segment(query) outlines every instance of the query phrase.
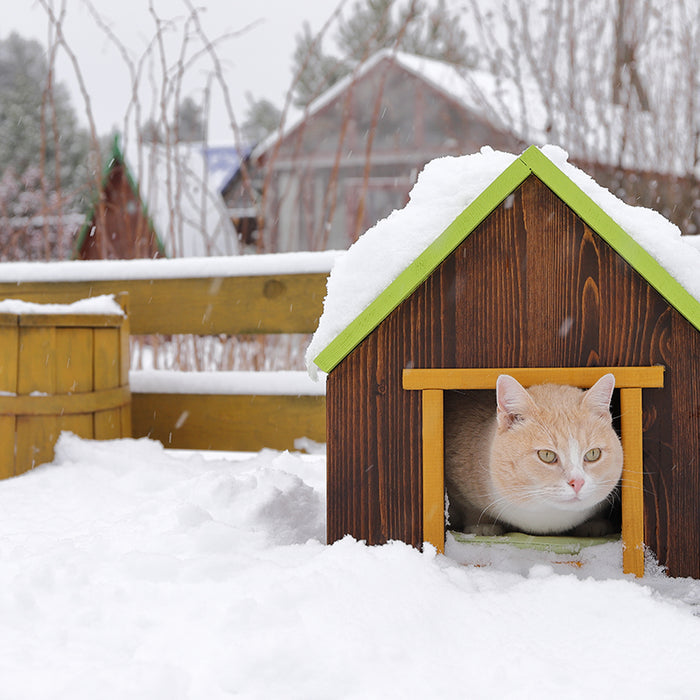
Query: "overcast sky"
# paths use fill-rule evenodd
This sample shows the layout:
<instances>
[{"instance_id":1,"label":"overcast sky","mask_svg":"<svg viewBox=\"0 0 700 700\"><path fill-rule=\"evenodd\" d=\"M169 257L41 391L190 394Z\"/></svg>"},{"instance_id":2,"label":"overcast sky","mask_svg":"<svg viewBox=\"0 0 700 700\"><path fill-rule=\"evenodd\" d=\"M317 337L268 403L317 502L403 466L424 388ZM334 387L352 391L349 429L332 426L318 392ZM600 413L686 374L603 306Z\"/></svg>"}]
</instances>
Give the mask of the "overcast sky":
<instances>
[{"instance_id":1,"label":"overcast sky","mask_svg":"<svg viewBox=\"0 0 700 700\"><path fill-rule=\"evenodd\" d=\"M195 6L207 8L201 16L204 30L211 40L228 32L241 32L220 45L216 52L221 61L237 119L242 119L245 109L245 93L250 92L256 97L268 97L280 107L291 80L291 67L296 35L301 31L304 20L308 20L313 30L319 31L341 0L192 0ZM91 106L99 135L107 133L114 127L122 131L125 109L130 99L131 85L127 69L114 46L97 26L83 0L65 0L66 12L63 29L69 45L75 54L91 100ZM136 61L155 34L155 22L149 11L149 0L92 0L93 6ZM5 38L12 30L47 44L48 23L46 10L36 0L14 0L11 12L4 12L0 26L0 38ZM202 60L187 72L183 84L183 97L189 94L199 101L212 70L211 61ZM82 115L85 111L74 69L64 52L57 63L58 79L69 87L76 112ZM222 100L212 111L209 136L211 141L233 141L223 105L222 93L217 92L216 100ZM162 20L186 16L186 4L180 0L152 0L157 14ZM175 64L182 42L182 21L166 37L169 64ZM45 0L58 10L61 6L60 0ZM144 79L144 89L153 92L154 88Z\"/></svg>"}]
</instances>

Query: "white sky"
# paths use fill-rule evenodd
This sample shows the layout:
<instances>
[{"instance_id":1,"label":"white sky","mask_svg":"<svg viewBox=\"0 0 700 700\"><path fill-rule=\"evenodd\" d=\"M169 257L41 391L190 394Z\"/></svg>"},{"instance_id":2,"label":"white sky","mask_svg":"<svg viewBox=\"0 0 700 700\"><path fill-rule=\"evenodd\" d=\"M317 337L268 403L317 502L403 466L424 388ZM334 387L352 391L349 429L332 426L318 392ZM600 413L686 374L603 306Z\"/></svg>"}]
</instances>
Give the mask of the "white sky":
<instances>
[{"instance_id":1,"label":"white sky","mask_svg":"<svg viewBox=\"0 0 700 700\"><path fill-rule=\"evenodd\" d=\"M217 54L222 63L236 118L242 121L247 103L244 96L249 91L256 97L268 97L280 108L291 81L292 54L304 20L308 20L314 32L319 31L341 0L193 0L192 5L207 8L201 16L204 30L210 39L249 28L218 47ZM84 0L65 0L66 13L63 29L69 45L75 54L89 94L98 134L108 133L114 126L123 131L126 106L130 101L131 84L127 68L114 46L94 22ZM93 6L128 50L132 59L137 60L155 33L154 19L149 12L149 0L92 0ZM11 12L4 12L0 26L0 38L6 38L12 30L27 38L35 38L47 46L48 24L46 11L38 1L15 0ZM222 93L217 89L210 124L209 141L233 142L233 135L223 103ZM197 100L202 98L204 86L212 70L210 61L202 60L185 73L182 96L190 95ZM57 62L57 78L71 90L73 104L82 119L85 110L75 73L67 56L64 52ZM151 0L156 12L161 19L185 18L188 8L182 0ZM167 33L168 64L176 64L182 42L183 24L180 20L175 30ZM61 4L60 0L45 0L59 11ZM153 91L148 79L143 79L143 89ZM141 101L145 108L147 99L142 96Z\"/></svg>"}]
</instances>

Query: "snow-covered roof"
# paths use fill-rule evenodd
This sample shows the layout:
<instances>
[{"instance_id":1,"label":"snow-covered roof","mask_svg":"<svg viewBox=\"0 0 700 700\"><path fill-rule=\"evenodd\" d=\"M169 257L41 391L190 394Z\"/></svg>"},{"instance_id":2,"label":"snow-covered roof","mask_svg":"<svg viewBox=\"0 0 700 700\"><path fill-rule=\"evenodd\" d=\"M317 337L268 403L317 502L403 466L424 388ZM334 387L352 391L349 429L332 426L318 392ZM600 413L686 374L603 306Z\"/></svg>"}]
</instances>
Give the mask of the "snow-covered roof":
<instances>
[{"instance_id":1,"label":"snow-covered roof","mask_svg":"<svg viewBox=\"0 0 700 700\"><path fill-rule=\"evenodd\" d=\"M218 145L208 143L201 146L206 160L209 177L216 191L221 192L238 171L242 163L251 153L253 146L249 144L243 145L222 144Z\"/></svg>"},{"instance_id":2,"label":"snow-covered roof","mask_svg":"<svg viewBox=\"0 0 700 700\"><path fill-rule=\"evenodd\" d=\"M126 144L125 159L128 168L138 185L140 196L154 225L155 230L169 257L231 255L239 253L237 235L220 194L220 186L233 166L229 160L224 166L220 157L216 162L218 167L210 167L212 156L207 154L207 144L195 143L182 143L167 145L131 141Z\"/></svg>"},{"instance_id":3,"label":"snow-covered roof","mask_svg":"<svg viewBox=\"0 0 700 700\"><path fill-rule=\"evenodd\" d=\"M557 146L545 146L540 150L532 147L520 156L483 147L479 153L466 156L437 158L426 165L411 193L408 204L377 223L358 239L336 263L329 276L323 314L307 351L307 365L313 376L318 368L328 372L368 334L437 267L474 228L530 174L534 173L600 234L676 308L700 330L700 250L682 239L679 228L653 210L628 205L599 185L588 175L568 162L568 155ZM468 222L458 227L449 226L459 216Z\"/></svg>"},{"instance_id":4,"label":"snow-covered roof","mask_svg":"<svg viewBox=\"0 0 700 700\"><path fill-rule=\"evenodd\" d=\"M527 74L519 75L517 80L485 70L468 68L392 49L382 49L374 54L317 98L303 111L291 110L279 131L274 132L254 149L253 158L262 155L370 72L381 62L386 60L419 78L474 115L525 143L541 144L556 141L567 148L572 158L579 162L594 163L635 170L684 176L693 170L692 143L680 144L674 150L667 146L668 129L672 128L679 139L692 138L683 122L683 113L671 118L679 121L661 129L654 114L640 110L631 111L620 105L603 103L601 99L583 94L578 97L576 108L572 110L569 91L562 95Z\"/></svg>"},{"instance_id":5,"label":"snow-covered roof","mask_svg":"<svg viewBox=\"0 0 700 700\"><path fill-rule=\"evenodd\" d=\"M484 70L468 69L437 60L405 53L385 51L384 56L393 56L396 63L410 73L423 80L439 92L459 103L467 110L485 119L495 127L509 132L523 140L541 142L545 136L547 124L547 113L541 101L536 99L522 100L520 96L522 91L512 82L502 80L490 72Z\"/></svg>"},{"instance_id":6,"label":"snow-covered roof","mask_svg":"<svg viewBox=\"0 0 700 700\"><path fill-rule=\"evenodd\" d=\"M391 49L382 49L374 54L310 103L305 110L289 112L289 118L278 131L272 133L253 150L253 158L262 155L279 140L291 133L310 117L317 113L346 91L349 87L369 73L384 60L388 60L424 81L450 99L460 104L467 110L488 120L495 128L509 128L491 104L518 104L514 86L508 87L487 71L462 69L452 64ZM533 123L540 123L542 128L528 130L528 135L532 132L544 133L545 114L539 108L537 113L518 115L518 121L523 122L529 117ZM535 105L529 104L524 107L531 111L535 110ZM482 99L487 95L495 99L490 101ZM533 134L528 138L533 141Z\"/></svg>"}]
</instances>

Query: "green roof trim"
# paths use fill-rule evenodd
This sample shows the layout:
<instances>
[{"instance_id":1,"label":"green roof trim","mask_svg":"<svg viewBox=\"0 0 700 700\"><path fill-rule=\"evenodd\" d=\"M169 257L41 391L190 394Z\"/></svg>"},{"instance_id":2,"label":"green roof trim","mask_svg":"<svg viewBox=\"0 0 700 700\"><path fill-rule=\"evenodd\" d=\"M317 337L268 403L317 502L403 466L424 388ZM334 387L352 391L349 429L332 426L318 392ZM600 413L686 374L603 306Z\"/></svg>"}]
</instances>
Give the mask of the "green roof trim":
<instances>
[{"instance_id":1,"label":"green roof trim","mask_svg":"<svg viewBox=\"0 0 700 700\"><path fill-rule=\"evenodd\" d=\"M536 147L531 146L520 157L531 169L531 171L568 205L582 220L604 240L678 311L697 329L700 330L700 303L658 262L598 205L574 183Z\"/></svg>"},{"instance_id":2,"label":"green roof trim","mask_svg":"<svg viewBox=\"0 0 700 700\"><path fill-rule=\"evenodd\" d=\"M119 144L119 135L115 133L109 157L103 168L100 190L104 190L109 178L111 171L116 164L123 164L128 184L134 195L141 205L142 212L155 236L155 243L162 256L166 256L165 248L156 229L145 202L141 197L138 185L132 174ZM86 215L86 219L79 232L74 245L73 256L77 257L91 228L97 205L99 201L101 192L94 195L93 201Z\"/></svg>"},{"instance_id":3,"label":"green roof trim","mask_svg":"<svg viewBox=\"0 0 700 700\"><path fill-rule=\"evenodd\" d=\"M497 177L434 241L339 334L314 360L318 367L327 372L333 368L427 278L440 263L511 193L530 175L530 170L520 160L516 160Z\"/></svg>"},{"instance_id":4,"label":"green roof trim","mask_svg":"<svg viewBox=\"0 0 700 700\"><path fill-rule=\"evenodd\" d=\"M604 240L678 311L696 328L700 331L700 303L669 274L667 270L627 233L601 208L535 146L531 146L500 174L447 228L342 331L315 357L314 362L322 371L330 372L403 301L408 298L478 225L531 174L535 175L561 199L593 230Z\"/></svg>"}]
</instances>

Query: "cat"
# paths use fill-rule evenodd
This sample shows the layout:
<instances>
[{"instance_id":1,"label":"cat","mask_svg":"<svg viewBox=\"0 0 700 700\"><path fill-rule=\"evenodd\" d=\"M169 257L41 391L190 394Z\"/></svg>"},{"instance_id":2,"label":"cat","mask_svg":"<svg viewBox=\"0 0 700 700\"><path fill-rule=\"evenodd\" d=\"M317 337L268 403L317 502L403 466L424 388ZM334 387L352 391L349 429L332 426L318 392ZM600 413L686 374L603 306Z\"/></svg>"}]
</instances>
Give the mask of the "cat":
<instances>
[{"instance_id":1,"label":"cat","mask_svg":"<svg viewBox=\"0 0 700 700\"><path fill-rule=\"evenodd\" d=\"M449 524L452 529L484 534L500 534L505 531L516 530L532 534L561 533L571 531L600 512L620 481L623 458L620 441L613 428L609 405L615 383L614 374L606 374L586 391L567 385L543 384L524 389L511 375L501 375L497 382L495 403L492 392L445 392L445 478L449 507ZM583 525L576 534L604 534L604 528L594 526L588 532Z\"/></svg>"}]
</instances>

